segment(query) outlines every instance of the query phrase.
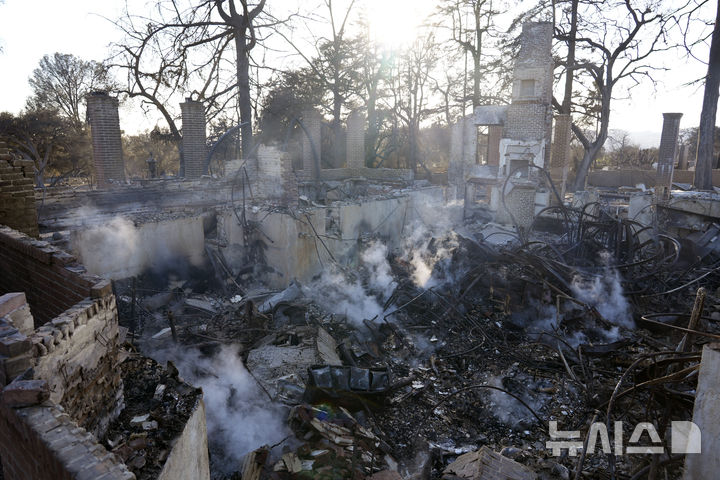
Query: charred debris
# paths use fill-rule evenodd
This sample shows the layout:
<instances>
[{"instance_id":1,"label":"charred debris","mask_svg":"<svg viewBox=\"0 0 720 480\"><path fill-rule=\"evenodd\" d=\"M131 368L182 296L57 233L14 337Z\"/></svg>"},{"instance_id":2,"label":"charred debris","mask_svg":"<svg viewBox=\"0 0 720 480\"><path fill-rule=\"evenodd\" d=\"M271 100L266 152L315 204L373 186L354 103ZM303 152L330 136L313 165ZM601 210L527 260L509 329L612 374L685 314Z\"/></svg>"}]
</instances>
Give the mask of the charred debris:
<instances>
[{"instance_id":1,"label":"charred debris","mask_svg":"<svg viewBox=\"0 0 720 480\"><path fill-rule=\"evenodd\" d=\"M527 230L506 228L469 219L461 226L437 234L419 226L404 244L388 247L372 235L360 239L358 260L354 265L324 264L324 272L306 286L295 282L283 291L268 290L255 275L263 266L255 264L233 277L218 249L210 251L208 269L182 273L149 274L114 283L122 325L128 328L131 347L168 364L163 374L141 375L147 368L131 353L124 367L128 391L139 400L110 429L105 445L122 455L138 478L152 478L153 458L163 455L163 429L172 429L172 419L193 402L194 391L186 382L203 388L207 409L212 478L488 479L493 478L594 479L679 478L683 455L616 456L604 451L552 454L548 425L554 420L562 431L579 430L586 448L590 424L603 421L610 430L620 420L627 430L613 434L629 439L634 424L651 422L665 447L671 420L691 420L702 345L720 338L717 282L720 257L712 247L713 224L704 236L686 237L619 217L611 206L593 202L581 208L548 207ZM261 254L247 260L261 263Z\"/></svg>"}]
</instances>

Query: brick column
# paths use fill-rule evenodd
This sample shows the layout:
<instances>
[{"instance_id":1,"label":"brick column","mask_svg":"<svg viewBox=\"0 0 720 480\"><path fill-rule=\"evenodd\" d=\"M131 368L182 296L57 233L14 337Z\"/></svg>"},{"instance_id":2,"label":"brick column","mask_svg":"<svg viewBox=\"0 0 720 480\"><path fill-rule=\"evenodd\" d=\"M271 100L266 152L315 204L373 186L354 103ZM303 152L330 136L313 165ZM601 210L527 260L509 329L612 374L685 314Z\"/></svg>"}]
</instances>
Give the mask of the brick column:
<instances>
[{"instance_id":1,"label":"brick column","mask_svg":"<svg viewBox=\"0 0 720 480\"><path fill-rule=\"evenodd\" d=\"M670 196L670 192L672 185L673 168L677 150L677 142L679 131L679 126L682 113L663 113L663 126L658 156L657 178L655 191L658 199L663 200L668 200Z\"/></svg>"},{"instance_id":2,"label":"brick column","mask_svg":"<svg viewBox=\"0 0 720 480\"><path fill-rule=\"evenodd\" d=\"M182 152L185 170L185 179L196 179L201 177L205 172L205 162L207 154L206 143L206 123L204 107L202 103L186 98L186 101L180 104L182 115Z\"/></svg>"},{"instance_id":3,"label":"brick column","mask_svg":"<svg viewBox=\"0 0 720 480\"><path fill-rule=\"evenodd\" d=\"M39 237L37 208L35 202L34 183L34 163L30 160L14 160L10 154L5 142L0 142L0 224L6 225L33 237Z\"/></svg>"},{"instance_id":4,"label":"brick column","mask_svg":"<svg viewBox=\"0 0 720 480\"><path fill-rule=\"evenodd\" d=\"M687 144L683 144L679 146L678 163L678 170L688 170L688 162L689 150Z\"/></svg>"},{"instance_id":5,"label":"brick column","mask_svg":"<svg viewBox=\"0 0 720 480\"><path fill-rule=\"evenodd\" d=\"M319 178L319 171L321 163L321 140L322 118L320 114L312 109L303 113L302 118L302 123L305 129L301 133L302 137L303 159L303 171L305 177L314 179Z\"/></svg>"},{"instance_id":6,"label":"brick column","mask_svg":"<svg viewBox=\"0 0 720 480\"><path fill-rule=\"evenodd\" d=\"M464 171L462 163L462 151L463 147L462 134L462 121L452 125L451 130L451 135L450 154L447 173L449 186L454 186L457 190L454 198L462 198L464 189Z\"/></svg>"},{"instance_id":7,"label":"brick column","mask_svg":"<svg viewBox=\"0 0 720 480\"><path fill-rule=\"evenodd\" d=\"M91 128L94 166L98 186L106 186L110 184L110 180L119 181L125 180L118 109L118 100L104 92L93 92L87 96L87 113Z\"/></svg>"},{"instance_id":8,"label":"brick column","mask_svg":"<svg viewBox=\"0 0 720 480\"><path fill-rule=\"evenodd\" d=\"M298 202L298 183L292 164L292 157L286 152L282 152L281 162L281 178L283 189L283 194L281 201L284 206L296 207Z\"/></svg>"},{"instance_id":9,"label":"brick column","mask_svg":"<svg viewBox=\"0 0 720 480\"><path fill-rule=\"evenodd\" d=\"M555 116L555 125L554 140L552 150L551 166L557 168L562 168L562 173L561 190L560 194L563 199L566 191L570 160L571 126L572 118L570 114L559 114Z\"/></svg>"},{"instance_id":10,"label":"brick column","mask_svg":"<svg viewBox=\"0 0 720 480\"><path fill-rule=\"evenodd\" d=\"M465 178L471 165L475 163L476 159L477 141L477 128L472 119L472 117L467 119L462 119L452 126L451 133L451 148L448 169L448 181L449 185L456 186L457 190L456 194L458 199L464 198L465 192Z\"/></svg>"},{"instance_id":11,"label":"brick column","mask_svg":"<svg viewBox=\"0 0 720 480\"><path fill-rule=\"evenodd\" d=\"M488 125L488 150L487 165L499 166L500 150L500 141L502 137L503 125Z\"/></svg>"},{"instance_id":12,"label":"brick column","mask_svg":"<svg viewBox=\"0 0 720 480\"><path fill-rule=\"evenodd\" d=\"M365 155L364 143L365 131L365 117L361 112L356 110L351 113L347 120L346 151L346 167L351 168L360 168L364 167Z\"/></svg>"}]
</instances>

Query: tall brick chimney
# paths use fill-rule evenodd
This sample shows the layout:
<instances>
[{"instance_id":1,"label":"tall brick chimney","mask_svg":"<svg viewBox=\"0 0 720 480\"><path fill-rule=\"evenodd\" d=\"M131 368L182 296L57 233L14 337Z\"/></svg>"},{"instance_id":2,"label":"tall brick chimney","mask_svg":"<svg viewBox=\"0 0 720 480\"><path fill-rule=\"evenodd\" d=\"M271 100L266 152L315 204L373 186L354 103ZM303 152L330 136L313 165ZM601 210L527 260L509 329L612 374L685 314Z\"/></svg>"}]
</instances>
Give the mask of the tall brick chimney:
<instances>
[{"instance_id":1,"label":"tall brick chimney","mask_svg":"<svg viewBox=\"0 0 720 480\"><path fill-rule=\"evenodd\" d=\"M659 200L669 200L672 186L672 180L676 155L680 121L683 113L663 113L663 124L661 138L658 155L658 161L656 187L656 193Z\"/></svg>"},{"instance_id":2,"label":"tall brick chimney","mask_svg":"<svg viewBox=\"0 0 720 480\"><path fill-rule=\"evenodd\" d=\"M203 103L186 98L186 101L180 104L182 115L182 144L185 173L185 179L198 179L205 173L204 168L205 160L207 155L206 142L206 121Z\"/></svg>"},{"instance_id":3,"label":"tall brick chimney","mask_svg":"<svg viewBox=\"0 0 720 480\"><path fill-rule=\"evenodd\" d=\"M120 181L125 181L124 164L122 153L121 135L118 110L118 99L110 96L105 92L92 92L87 97L87 113L91 128L94 165L98 186L107 186L111 180Z\"/></svg>"}]
</instances>

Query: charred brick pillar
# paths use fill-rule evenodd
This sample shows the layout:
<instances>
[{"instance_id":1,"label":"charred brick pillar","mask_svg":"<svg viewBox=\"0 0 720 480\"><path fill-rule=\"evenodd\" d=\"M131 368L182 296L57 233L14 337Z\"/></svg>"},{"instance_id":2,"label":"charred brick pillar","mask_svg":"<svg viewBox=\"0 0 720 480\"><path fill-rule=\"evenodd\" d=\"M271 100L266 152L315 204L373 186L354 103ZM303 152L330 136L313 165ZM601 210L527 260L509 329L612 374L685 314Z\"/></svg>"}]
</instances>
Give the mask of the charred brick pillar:
<instances>
[{"instance_id":1,"label":"charred brick pillar","mask_svg":"<svg viewBox=\"0 0 720 480\"><path fill-rule=\"evenodd\" d=\"M309 110L303 113L302 120L302 124L304 128L302 132L303 166L303 172L305 177L315 179L319 178L319 173L321 162L321 144L322 118L320 114L314 110Z\"/></svg>"},{"instance_id":2,"label":"charred brick pillar","mask_svg":"<svg viewBox=\"0 0 720 480\"><path fill-rule=\"evenodd\" d=\"M182 115L182 152L185 170L185 179L199 179L205 172L205 162L207 154L206 143L206 121L203 103L186 98L186 101L180 104Z\"/></svg>"},{"instance_id":3,"label":"charred brick pillar","mask_svg":"<svg viewBox=\"0 0 720 480\"><path fill-rule=\"evenodd\" d=\"M477 144L477 128L472 118L466 118L460 120L452 126L451 133L451 146L449 163L448 168L448 185L456 187L456 199L465 198L466 177L469 171L476 162Z\"/></svg>"},{"instance_id":4,"label":"charred brick pillar","mask_svg":"<svg viewBox=\"0 0 720 480\"><path fill-rule=\"evenodd\" d=\"M347 122L346 151L346 167L351 168L360 168L364 167L365 155L365 117L361 112L356 110L348 117Z\"/></svg>"},{"instance_id":5,"label":"charred brick pillar","mask_svg":"<svg viewBox=\"0 0 720 480\"><path fill-rule=\"evenodd\" d=\"M488 125L488 148L487 165L499 166L500 150L500 141L502 137L503 127L502 125Z\"/></svg>"},{"instance_id":6,"label":"charred brick pillar","mask_svg":"<svg viewBox=\"0 0 720 480\"><path fill-rule=\"evenodd\" d=\"M34 192L34 163L30 160L14 160L7 147L5 142L0 141L0 224L13 228L33 237L39 237L38 218Z\"/></svg>"},{"instance_id":7,"label":"charred brick pillar","mask_svg":"<svg viewBox=\"0 0 720 480\"><path fill-rule=\"evenodd\" d=\"M678 170L688 170L688 162L689 150L687 144L682 144L679 146L678 163Z\"/></svg>"},{"instance_id":8,"label":"charred brick pillar","mask_svg":"<svg viewBox=\"0 0 720 480\"><path fill-rule=\"evenodd\" d=\"M555 124L554 139L551 162L552 167L558 168L562 168L561 194L561 198L564 198L566 187L570 161L571 126L572 118L570 114L559 114L555 116Z\"/></svg>"},{"instance_id":9,"label":"charred brick pillar","mask_svg":"<svg viewBox=\"0 0 720 480\"><path fill-rule=\"evenodd\" d=\"M118 99L110 96L105 92L93 92L87 96L87 114L91 128L93 151L94 168L98 186L107 186L113 181L125 181L118 107Z\"/></svg>"},{"instance_id":10,"label":"charred brick pillar","mask_svg":"<svg viewBox=\"0 0 720 480\"><path fill-rule=\"evenodd\" d=\"M670 191L672 187L672 181L673 171L677 150L677 144L680 120L683 114L681 113L663 113L663 126L658 156L658 162L656 182L656 190L657 198L661 200L668 200L670 196Z\"/></svg>"}]
</instances>

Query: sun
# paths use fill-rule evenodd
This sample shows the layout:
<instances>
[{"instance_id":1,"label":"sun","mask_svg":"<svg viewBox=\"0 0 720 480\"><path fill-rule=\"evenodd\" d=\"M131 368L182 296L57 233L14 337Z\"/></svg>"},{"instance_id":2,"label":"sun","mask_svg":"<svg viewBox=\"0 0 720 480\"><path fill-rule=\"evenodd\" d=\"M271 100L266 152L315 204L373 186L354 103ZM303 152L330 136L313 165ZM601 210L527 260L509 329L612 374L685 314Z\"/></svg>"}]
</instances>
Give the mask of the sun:
<instances>
[{"instance_id":1,"label":"sun","mask_svg":"<svg viewBox=\"0 0 720 480\"><path fill-rule=\"evenodd\" d=\"M433 2L425 0L368 0L366 14L368 19L371 38L386 48L398 49L413 42L417 36L419 29L428 13Z\"/></svg>"}]
</instances>

